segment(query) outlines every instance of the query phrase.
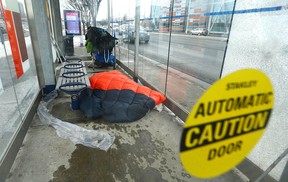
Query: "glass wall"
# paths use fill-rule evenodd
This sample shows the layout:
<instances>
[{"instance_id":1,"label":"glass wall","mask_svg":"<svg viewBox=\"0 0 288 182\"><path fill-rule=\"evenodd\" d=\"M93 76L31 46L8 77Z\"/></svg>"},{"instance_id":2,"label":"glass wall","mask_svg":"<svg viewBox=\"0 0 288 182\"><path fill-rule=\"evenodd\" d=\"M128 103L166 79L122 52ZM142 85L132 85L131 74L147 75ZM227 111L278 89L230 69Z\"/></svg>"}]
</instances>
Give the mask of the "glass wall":
<instances>
[{"instance_id":1,"label":"glass wall","mask_svg":"<svg viewBox=\"0 0 288 182\"><path fill-rule=\"evenodd\" d=\"M0 160L2 158L9 142L14 133L17 128L17 125L21 122L21 118L17 100L15 89L13 83L13 79L11 71L11 63L8 58L7 48L9 49L10 43L9 45L8 37L3 15L2 8L0 8L1 22L1 31L0 36L1 41L0 48L0 59L1 63L0 72L0 108L1 112L0 113L1 117L0 126Z\"/></svg>"},{"instance_id":2,"label":"glass wall","mask_svg":"<svg viewBox=\"0 0 288 182\"><path fill-rule=\"evenodd\" d=\"M1 65L0 70L0 113L1 117L0 124L0 158L1 160L13 138L20 128L24 120L29 109L33 103L40 90L37 78L35 63L32 47L28 23L25 9L24 0L15 0L3 1L0 1L1 8L0 6L1 13L0 18L1 31L0 56Z\"/></svg>"},{"instance_id":3,"label":"glass wall","mask_svg":"<svg viewBox=\"0 0 288 182\"><path fill-rule=\"evenodd\" d=\"M172 25L171 28L172 35L170 41L169 70L167 85L167 96L188 111L190 111L192 107L208 86L219 79L224 58L225 49L227 44L227 38L223 35L226 35L228 30L222 32L218 31L217 34L212 33L212 28L208 26L214 26L214 16L210 16L212 11L214 12L215 7L220 5L218 1L205 1L201 0L191 1L187 1L175 0L173 6L173 16L171 20ZM227 19L225 14L225 17L219 16L217 20ZM225 26L229 26L231 22L226 22ZM221 6L226 3L225 1L221 1Z\"/></svg>"},{"instance_id":4,"label":"glass wall","mask_svg":"<svg viewBox=\"0 0 288 182\"><path fill-rule=\"evenodd\" d=\"M112 5L113 9L117 9L122 3L125 4L125 10L122 12L126 12L120 16L114 17L117 16L113 13L114 16L112 22L114 26L118 23L118 28L114 28L116 32L116 36L119 40L118 47L117 46L119 53L117 54L116 52L116 57L117 55L119 59L123 60L123 63L132 70L134 69L134 46L132 38L136 34L132 34L133 28L134 28L135 6L135 1L133 0L126 0L124 1L113 1Z\"/></svg>"},{"instance_id":5,"label":"glass wall","mask_svg":"<svg viewBox=\"0 0 288 182\"><path fill-rule=\"evenodd\" d=\"M225 72L248 67L263 68L273 76L281 93L285 85L280 82L282 75L276 72L287 67L283 60L287 59L285 48L285 39L281 38L287 30L284 22L287 18L287 0L282 2L276 1L242 1L236 7L236 1L231 0L150 0L142 2L140 10L140 26L139 64L137 68L139 76L166 95L169 100L174 101L179 108L188 113L207 88L221 77L224 63L228 61ZM119 10L120 5L113 1L113 21L120 21L119 36L120 42L116 50L117 58L134 72L134 56L135 44L133 31L135 15L135 0L125 2L127 9ZM264 171L287 147L283 144L287 137L284 133L287 129L284 117L283 104L278 110L283 112L277 114L279 125L273 127L266 137L267 141L261 141L259 145L248 158ZM268 152L264 152L269 160L262 161L260 154L270 145L268 140L277 135L281 142L272 139L276 156ZM278 180L285 165L286 159L270 174L274 179ZM238 20L233 30L233 15ZM282 68L275 69L271 74L274 64ZM231 51L226 54L229 44ZM287 98L287 94L282 94L283 98ZM278 54L273 55L274 49ZM230 39L230 34L235 39ZM275 60L265 61L270 58Z\"/></svg>"},{"instance_id":6,"label":"glass wall","mask_svg":"<svg viewBox=\"0 0 288 182\"><path fill-rule=\"evenodd\" d=\"M247 157L263 170L270 168L272 163L273 169L269 174L277 180L279 180L285 166L287 171L288 152L287 147L287 138L288 124L287 120L288 94L288 84L284 81L288 79L288 64L287 60L288 56L287 46L288 38L286 35L288 30L288 22L287 0L280 1L276 0L264 1L257 1L243 0L236 3L228 46L222 75L226 75L237 70L245 68L253 68L263 71L269 78L273 86L275 100L273 108L272 116L269 121L269 124L262 138L252 151ZM280 162L274 167L274 163L278 158ZM287 181L287 172L286 178L281 181Z\"/></svg>"},{"instance_id":7,"label":"glass wall","mask_svg":"<svg viewBox=\"0 0 288 182\"><path fill-rule=\"evenodd\" d=\"M184 0L177 0L173 1L167 0L152 0L143 2L140 6L140 20L139 65L137 68L139 76L164 93L172 100L174 100L180 107L184 108L186 112L190 111L194 104L206 89L214 82L219 79L224 58L224 55L227 43L227 37L231 22L231 14L214 15L214 11L232 11L234 6L234 1L228 0L222 1L216 0L212 1L206 0L192 0L188 1ZM118 1L113 1L113 22L119 22L118 36L119 40L119 44L117 49L118 59L134 72L135 29L135 0L125 1L127 10L123 11L115 10L120 6Z\"/></svg>"},{"instance_id":8,"label":"glass wall","mask_svg":"<svg viewBox=\"0 0 288 182\"><path fill-rule=\"evenodd\" d=\"M143 78L157 89L165 93L166 81L166 71L168 62L169 48L169 34L159 32L159 26L161 18L166 19L170 14L160 14L160 9L162 6L169 7L169 1L151 1L151 3L145 1L145 2L140 5L140 16L139 51L139 58L138 75Z\"/></svg>"}]
</instances>

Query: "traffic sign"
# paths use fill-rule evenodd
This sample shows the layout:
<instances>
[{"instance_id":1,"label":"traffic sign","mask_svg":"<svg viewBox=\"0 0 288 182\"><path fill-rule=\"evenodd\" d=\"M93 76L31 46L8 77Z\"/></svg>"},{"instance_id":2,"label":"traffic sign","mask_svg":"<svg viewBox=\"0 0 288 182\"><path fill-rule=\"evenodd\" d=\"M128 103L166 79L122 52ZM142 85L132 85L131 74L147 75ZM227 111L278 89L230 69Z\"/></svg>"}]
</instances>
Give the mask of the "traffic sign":
<instances>
[{"instance_id":1,"label":"traffic sign","mask_svg":"<svg viewBox=\"0 0 288 182\"><path fill-rule=\"evenodd\" d=\"M262 135L268 123L274 101L272 84L267 76L261 71L253 69L244 69L233 73L219 80L208 89L194 106L186 121L182 135L180 147L180 157L183 165L188 172L192 175L201 178L211 178L222 174L230 170L242 161L251 151Z\"/></svg>"}]
</instances>

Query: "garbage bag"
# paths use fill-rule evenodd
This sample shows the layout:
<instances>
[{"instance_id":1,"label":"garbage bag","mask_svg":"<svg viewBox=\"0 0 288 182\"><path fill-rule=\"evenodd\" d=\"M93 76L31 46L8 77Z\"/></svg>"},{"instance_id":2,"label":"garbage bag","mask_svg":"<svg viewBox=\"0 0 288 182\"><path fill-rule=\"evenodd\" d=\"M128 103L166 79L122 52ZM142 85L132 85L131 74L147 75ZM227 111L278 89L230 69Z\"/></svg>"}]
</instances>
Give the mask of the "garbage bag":
<instances>
[{"instance_id":1,"label":"garbage bag","mask_svg":"<svg viewBox=\"0 0 288 182\"><path fill-rule=\"evenodd\" d=\"M77 126L77 125L66 122L54 117L54 116L50 114L48 108L47 110L47 105L55 98L57 97L57 91L53 91L44 98L40 103L37 110L37 114L38 114L41 122L45 124L53 126L56 130L57 133L59 137L61 137L65 139L70 139L73 143L77 144L81 144L88 147L97 148L106 151L110 148L113 143L115 138L114 136L110 136L107 132L102 131L90 130Z\"/></svg>"}]
</instances>

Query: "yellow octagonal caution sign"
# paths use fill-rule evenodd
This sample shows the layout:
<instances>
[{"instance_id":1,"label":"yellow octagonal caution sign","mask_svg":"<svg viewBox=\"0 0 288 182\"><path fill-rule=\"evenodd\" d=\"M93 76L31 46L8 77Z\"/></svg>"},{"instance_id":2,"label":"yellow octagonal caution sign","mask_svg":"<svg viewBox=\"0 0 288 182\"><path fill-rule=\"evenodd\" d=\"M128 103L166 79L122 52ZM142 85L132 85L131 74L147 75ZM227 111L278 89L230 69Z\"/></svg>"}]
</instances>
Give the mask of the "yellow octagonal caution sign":
<instances>
[{"instance_id":1,"label":"yellow octagonal caution sign","mask_svg":"<svg viewBox=\"0 0 288 182\"><path fill-rule=\"evenodd\" d=\"M230 170L242 161L253 148L262 135L268 123L269 117L271 113L274 101L272 85L268 77L261 71L253 69L245 69L233 73L219 80L208 89L194 106L186 121L182 135L180 147L180 155L182 163L187 171L192 175L201 178L209 178L218 176Z\"/></svg>"}]
</instances>

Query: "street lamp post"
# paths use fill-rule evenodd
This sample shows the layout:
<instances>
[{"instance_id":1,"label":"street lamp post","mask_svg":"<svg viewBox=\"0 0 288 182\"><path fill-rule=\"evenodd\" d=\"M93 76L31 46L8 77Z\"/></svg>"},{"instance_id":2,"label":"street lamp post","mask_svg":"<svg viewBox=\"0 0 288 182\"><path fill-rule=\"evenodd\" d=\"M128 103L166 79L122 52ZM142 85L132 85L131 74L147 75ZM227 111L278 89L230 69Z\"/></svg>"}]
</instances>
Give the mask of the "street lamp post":
<instances>
[{"instance_id":1,"label":"street lamp post","mask_svg":"<svg viewBox=\"0 0 288 182\"><path fill-rule=\"evenodd\" d=\"M82 14L82 18L83 22L82 20L83 24L83 31L85 35L86 33L86 29L87 21L88 17L87 12L83 12Z\"/></svg>"},{"instance_id":2,"label":"street lamp post","mask_svg":"<svg viewBox=\"0 0 288 182\"><path fill-rule=\"evenodd\" d=\"M89 7L86 3L84 5L83 3L84 11L82 13L82 18L84 23L83 24L83 31L85 35L86 33L86 29L85 29L87 25L88 17L88 11L86 11L90 8Z\"/></svg>"}]
</instances>

